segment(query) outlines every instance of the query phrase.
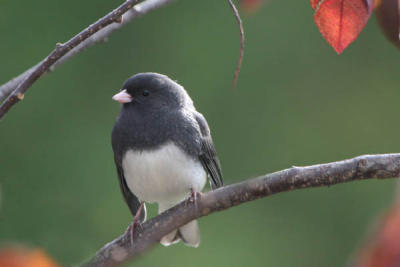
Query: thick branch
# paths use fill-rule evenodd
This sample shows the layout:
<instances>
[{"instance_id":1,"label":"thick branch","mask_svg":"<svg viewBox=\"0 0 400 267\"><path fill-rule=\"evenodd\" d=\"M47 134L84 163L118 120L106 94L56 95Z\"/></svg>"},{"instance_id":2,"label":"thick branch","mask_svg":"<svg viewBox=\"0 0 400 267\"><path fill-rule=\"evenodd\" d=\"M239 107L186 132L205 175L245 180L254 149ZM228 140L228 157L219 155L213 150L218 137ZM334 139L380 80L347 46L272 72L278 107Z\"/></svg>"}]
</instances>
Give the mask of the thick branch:
<instances>
[{"instance_id":1,"label":"thick branch","mask_svg":"<svg viewBox=\"0 0 400 267\"><path fill-rule=\"evenodd\" d=\"M0 87L0 100L7 98L0 107L0 119L4 116L13 105L23 99L25 93L32 85L39 78L46 73L53 70L58 66L77 54L99 42L106 40L109 35L134 19L151 11L172 2L174 0L148 0L133 6L138 0L127 0L122 5L82 31L64 44L57 44L56 49L48 56L43 60L17 77L11 80Z\"/></svg>"},{"instance_id":2,"label":"thick branch","mask_svg":"<svg viewBox=\"0 0 400 267\"><path fill-rule=\"evenodd\" d=\"M305 167L295 167L227 186L204 194L197 200L196 205L191 202L183 202L152 219L144 223L141 228L136 228L132 245L128 232L106 245L84 266L114 266L133 258L158 242L164 236L173 230L197 218L260 198L269 196L277 193L300 189L333 185L352 181L376 178L391 178L400 176L400 154L385 154L381 155L366 155L347 160Z\"/></svg>"}]
</instances>

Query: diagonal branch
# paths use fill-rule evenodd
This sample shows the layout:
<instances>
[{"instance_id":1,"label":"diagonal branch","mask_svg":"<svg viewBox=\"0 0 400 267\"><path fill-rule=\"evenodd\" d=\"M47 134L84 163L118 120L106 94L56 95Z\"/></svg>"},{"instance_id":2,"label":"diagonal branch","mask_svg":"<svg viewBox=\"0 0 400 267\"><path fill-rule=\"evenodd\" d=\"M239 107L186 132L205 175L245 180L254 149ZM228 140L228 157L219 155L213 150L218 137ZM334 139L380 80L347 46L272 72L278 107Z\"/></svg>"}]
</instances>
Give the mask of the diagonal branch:
<instances>
[{"instance_id":1,"label":"diagonal branch","mask_svg":"<svg viewBox=\"0 0 400 267\"><path fill-rule=\"evenodd\" d=\"M328 186L353 181L377 178L378 179L400 177L400 154L384 154L380 155L366 155L347 160L305 167L294 167L224 187L204 194L197 200L196 205L191 202L183 202L152 219L144 223L141 228L136 228L132 245L128 232L107 244L89 261L82 266L115 266L131 259L158 243L161 238L173 230L197 218L260 198L269 196L277 193L306 188Z\"/></svg>"},{"instance_id":2,"label":"diagonal branch","mask_svg":"<svg viewBox=\"0 0 400 267\"><path fill-rule=\"evenodd\" d=\"M135 5L139 0L126 0L123 4L79 33L64 44L57 44L56 49L51 52L46 58L20 75L1 86L0 87L0 101L7 97L0 107L0 119L7 113L10 108L18 102L23 99L25 93L32 85L35 81L48 72L52 70L77 54L99 42L106 40L109 35L134 19L153 10L161 7L173 1L174 0L147 0L139 4Z\"/></svg>"}]
</instances>

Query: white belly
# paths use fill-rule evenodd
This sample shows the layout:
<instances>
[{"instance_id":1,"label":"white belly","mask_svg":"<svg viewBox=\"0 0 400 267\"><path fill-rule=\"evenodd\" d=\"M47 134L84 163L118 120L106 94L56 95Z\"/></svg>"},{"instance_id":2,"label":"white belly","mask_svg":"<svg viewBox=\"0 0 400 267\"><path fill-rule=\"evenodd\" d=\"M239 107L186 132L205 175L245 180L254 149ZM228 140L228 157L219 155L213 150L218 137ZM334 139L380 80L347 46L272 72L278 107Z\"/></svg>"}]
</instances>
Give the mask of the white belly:
<instances>
[{"instance_id":1,"label":"white belly","mask_svg":"<svg viewBox=\"0 0 400 267\"><path fill-rule=\"evenodd\" d=\"M175 204L188 197L191 189L197 192L202 190L207 179L207 175L201 163L192 159L178 147L172 143L167 143L158 149L147 152L130 150L124 155L122 165L126 181L129 188L141 201L162 203L165 204Z\"/></svg>"}]
</instances>

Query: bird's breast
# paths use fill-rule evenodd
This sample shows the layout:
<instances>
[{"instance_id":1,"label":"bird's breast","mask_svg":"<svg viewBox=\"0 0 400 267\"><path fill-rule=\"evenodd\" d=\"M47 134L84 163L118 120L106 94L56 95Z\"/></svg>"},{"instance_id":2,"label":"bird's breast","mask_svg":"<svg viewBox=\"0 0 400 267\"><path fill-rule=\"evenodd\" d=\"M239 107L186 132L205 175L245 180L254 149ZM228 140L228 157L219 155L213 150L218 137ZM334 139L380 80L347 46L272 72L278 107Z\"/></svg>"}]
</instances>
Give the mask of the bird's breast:
<instances>
[{"instance_id":1,"label":"bird's breast","mask_svg":"<svg viewBox=\"0 0 400 267\"><path fill-rule=\"evenodd\" d=\"M173 143L169 142L157 148L149 151L128 150L123 157L122 165L126 181L129 188L141 201L163 203L176 203L187 197L191 189L198 191L202 190L206 181L207 175L201 163L196 159L188 155L181 149Z\"/></svg>"}]
</instances>

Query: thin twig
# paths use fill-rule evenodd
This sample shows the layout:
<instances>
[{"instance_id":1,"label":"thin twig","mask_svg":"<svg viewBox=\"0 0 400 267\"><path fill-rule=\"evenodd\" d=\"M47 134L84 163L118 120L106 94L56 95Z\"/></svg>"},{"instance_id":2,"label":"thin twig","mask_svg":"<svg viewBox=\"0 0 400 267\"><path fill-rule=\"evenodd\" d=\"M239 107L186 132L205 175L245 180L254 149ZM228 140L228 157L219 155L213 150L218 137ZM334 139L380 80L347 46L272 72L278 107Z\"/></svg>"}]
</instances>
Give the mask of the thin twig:
<instances>
[{"instance_id":1,"label":"thin twig","mask_svg":"<svg viewBox=\"0 0 400 267\"><path fill-rule=\"evenodd\" d=\"M243 61L244 53L245 47L244 49L245 42L245 38L243 24L239 13L236 7L232 1L233 0L228 0L228 2L230 6L234 13L234 15L236 19L239 26L239 29L241 41L240 44L241 44L240 49L240 55L235 73L233 83L233 88L235 88L237 84L237 81L241 67L242 61Z\"/></svg>"},{"instance_id":2,"label":"thin twig","mask_svg":"<svg viewBox=\"0 0 400 267\"><path fill-rule=\"evenodd\" d=\"M400 154L385 154L381 155L366 155L347 160L305 167L295 167L227 186L204 194L199 197L195 205L191 202L183 202L148 221L135 231L132 245L131 243L129 231L106 245L96 253L96 255L82 266L110 267L118 265L131 259L158 243L161 238L175 229L195 219L251 201L278 193L307 188L327 186L331 186L336 184L360 180L378 178L392 178L400 176Z\"/></svg>"},{"instance_id":3,"label":"thin twig","mask_svg":"<svg viewBox=\"0 0 400 267\"><path fill-rule=\"evenodd\" d=\"M42 61L38 63L18 76L7 82L1 86L0 87L0 102L4 101L12 92L12 91L16 89L16 87L32 73L43 61L42 59Z\"/></svg>"},{"instance_id":4,"label":"thin twig","mask_svg":"<svg viewBox=\"0 0 400 267\"><path fill-rule=\"evenodd\" d=\"M0 119L7 113L9 109L23 98L25 93L39 77L52 70L77 54L99 42L106 40L109 35L134 19L153 10L161 7L173 1L174 0L148 0L133 6L138 0L127 0L122 5L82 31L64 44L58 44L53 52L47 57L39 63L0 87L0 100L7 98L0 107Z\"/></svg>"}]
</instances>

